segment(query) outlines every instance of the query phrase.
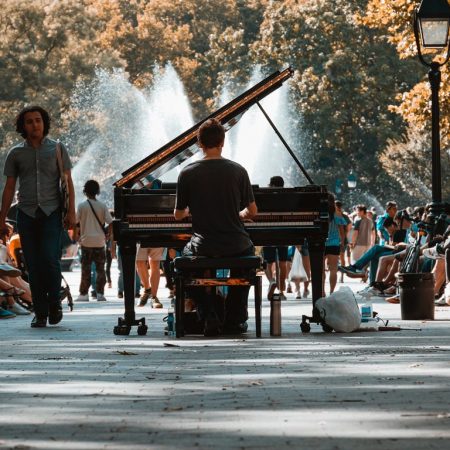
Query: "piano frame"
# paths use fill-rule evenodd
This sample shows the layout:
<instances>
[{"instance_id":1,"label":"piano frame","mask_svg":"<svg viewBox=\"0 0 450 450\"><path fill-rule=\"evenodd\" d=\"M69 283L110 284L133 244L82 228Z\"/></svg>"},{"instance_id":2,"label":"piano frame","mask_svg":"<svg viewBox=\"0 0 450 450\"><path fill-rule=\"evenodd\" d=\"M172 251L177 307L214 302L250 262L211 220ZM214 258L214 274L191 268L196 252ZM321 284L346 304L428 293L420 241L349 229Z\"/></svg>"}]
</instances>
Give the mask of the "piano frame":
<instances>
[{"instance_id":1,"label":"piano frame","mask_svg":"<svg viewBox=\"0 0 450 450\"><path fill-rule=\"evenodd\" d=\"M310 177L258 101L278 88L293 75L292 69L288 68L281 72L277 71L171 141L122 173L122 177L116 182L114 191L115 219L113 223L113 233L120 249L124 286L124 303L125 309L124 318L118 318L118 325L114 327L114 335L129 335L132 326L137 326L138 335L145 335L148 329L144 318L136 319L134 303L136 246L138 242L145 247L166 247L173 248L175 243L179 244L188 241L191 235L178 230L174 233L165 231L154 236L144 229L136 232L129 232L129 223L126 211L143 199L147 201L145 213L162 212L173 213L175 191L164 186L159 190L148 190L149 179L155 179L195 153L191 150L196 144L198 129L202 123L210 118L218 119L227 130L237 122L236 118L256 103L287 149L310 184L293 190L312 198L316 206L321 208L309 233L303 229L301 231L280 227L278 234L270 236L270 245L301 245L307 236L311 263L312 304L313 308L312 316L302 316L300 327L303 332L310 332L310 322L320 323L325 331L330 331L322 320L315 306L315 301L323 295L323 275L324 245L328 230L330 200L326 187L314 185ZM255 190L255 199L260 212L264 212L258 203L259 191ZM150 201L153 193L159 198L155 205ZM276 190L272 189L264 195L276 194ZM268 243L260 244L254 241L254 245L268 245Z\"/></svg>"}]
</instances>

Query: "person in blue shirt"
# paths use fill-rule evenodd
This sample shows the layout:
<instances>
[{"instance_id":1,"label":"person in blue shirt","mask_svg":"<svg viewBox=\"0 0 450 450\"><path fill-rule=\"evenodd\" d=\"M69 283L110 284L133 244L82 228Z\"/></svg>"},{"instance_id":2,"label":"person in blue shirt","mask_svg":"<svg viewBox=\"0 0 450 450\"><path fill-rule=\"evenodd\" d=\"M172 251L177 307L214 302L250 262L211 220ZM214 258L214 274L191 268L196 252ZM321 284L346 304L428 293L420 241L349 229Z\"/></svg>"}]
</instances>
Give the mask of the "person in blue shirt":
<instances>
[{"instance_id":1,"label":"person in blue shirt","mask_svg":"<svg viewBox=\"0 0 450 450\"><path fill-rule=\"evenodd\" d=\"M380 258L387 255L392 255L406 247L407 235L411 222L409 216L401 211L402 219L396 216L396 220L389 217L384 220L383 224L385 231L389 238L388 242L383 245L378 244L372 247L353 264L346 266L340 266L339 271L344 273L352 278L362 278L365 274L365 269L370 263L370 269L369 276L370 286L374 286ZM397 221L401 222L400 228Z\"/></svg>"},{"instance_id":2,"label":"person in blue shirt","mask_svg":"<svg viewBox=\"0 0 450 450\"><path fill-rule=\"evenodd\" d=\"M376 223L376 227L377 233L379 240L379 245L385 245L389 240L389 236L384 225L384 221L389 217L393 219L397 212L397 203L394 201L388 201L385 208L385 213L377 218Z\"/></svg>"},{"instance_id":3,"label":"person in blue shirt","mask_svg":"<svg viewBox=\"0 0 450 450\"><path fill-rule=\"evenodd\" d=\"M324 266L327 265L329 272L330 294L333 293L337 283L337 274L339 257L344 246L345 238L345 228L347 224L346 220L340 215L339 216L335 209L330 213L330 219L328 235L325 245ZM323 279L325 285L325 272ZM323 292L325 292L325 288L323 288Z\"/></svg>"}]
</instances>

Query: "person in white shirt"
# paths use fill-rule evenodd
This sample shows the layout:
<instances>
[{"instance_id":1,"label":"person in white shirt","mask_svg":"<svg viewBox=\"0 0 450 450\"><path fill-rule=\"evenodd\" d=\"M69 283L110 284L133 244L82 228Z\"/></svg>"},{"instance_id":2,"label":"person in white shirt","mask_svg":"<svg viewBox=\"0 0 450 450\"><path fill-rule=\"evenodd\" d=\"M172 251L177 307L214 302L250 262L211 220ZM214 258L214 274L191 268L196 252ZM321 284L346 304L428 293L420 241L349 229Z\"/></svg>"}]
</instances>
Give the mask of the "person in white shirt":
<instances>
[{"instance_id":1,"label":"person in white shirt","mask_svg":"<svg viewBox=\"0 0 450 450\"><path fill-rule=\"evenodd\" d=\"M89 180L85 183L83 192L88 199L79 204L77 210L77 223L79 226L81 253L81 280L79 290L80 294L76 301L89 301L88 291L91 284L91 266L94 262L97 275L95 288L97 295L97 301L105 301L104 288L106 281L105 271L106 251L105 249L107 232L104 225L112 223L112 218L106 205L95 198L100 193L100 187L97 181L93 180Z\"/></svg>"}]
</instances>

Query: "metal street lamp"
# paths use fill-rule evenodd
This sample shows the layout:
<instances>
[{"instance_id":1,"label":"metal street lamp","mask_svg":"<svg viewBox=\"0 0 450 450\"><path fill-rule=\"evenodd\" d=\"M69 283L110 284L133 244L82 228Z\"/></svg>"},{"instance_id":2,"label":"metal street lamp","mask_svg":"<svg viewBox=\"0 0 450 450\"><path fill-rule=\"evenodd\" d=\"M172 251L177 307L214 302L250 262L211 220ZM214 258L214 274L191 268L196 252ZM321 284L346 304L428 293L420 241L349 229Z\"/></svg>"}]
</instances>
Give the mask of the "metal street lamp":
<instances>
[{"instance_id":1,"label":"metal street lamp","mask_svg":"<svg viewBox=\"0 0 450 450\"><path fill-rule=\"evenodd\" d=\"M450 16L450 6L447 0L422 0L418 9L414 11L414 32L419 58L422 64L430 68L428 75L431 88L432 110L432 202L430 206L430 213L436 219L444 209L442 202L441 175L440 146L439 101L439 90L441 79L440 67L444 65L449 60L450 54L449 38ZM444 61L440 63L436 61L427 62L422 54L421 47L426 48L447 49L447 53Z\"/></svg>"},{"instance_id":2,"label":"metal street lamp","mask_svg":"<svg viewBox=\"0 0 450 450\"><path fill-rule=\"evenodd\" d=\"M349 189L355 189L357 184L357 179L353 171L350 171L350 173L347 180L347 184Z\"/></svg>"}]
</instances>

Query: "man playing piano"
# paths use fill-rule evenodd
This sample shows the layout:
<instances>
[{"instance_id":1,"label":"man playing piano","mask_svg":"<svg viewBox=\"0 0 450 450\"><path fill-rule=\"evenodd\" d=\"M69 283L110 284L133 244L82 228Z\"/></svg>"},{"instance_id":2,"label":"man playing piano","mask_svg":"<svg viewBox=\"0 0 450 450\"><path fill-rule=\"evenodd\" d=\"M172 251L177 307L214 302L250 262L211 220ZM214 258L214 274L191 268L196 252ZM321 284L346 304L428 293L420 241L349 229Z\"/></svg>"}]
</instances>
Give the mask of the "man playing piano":
<instances>
[{"instance_id":1,"label":"man playing piano","mask_svg":"<svg viewBox=\"0 0 450 450\"><path fill-rule=\"evenodd\" d=\"M253 244L243 225L243 221L249 220L257 214L257 208L249 178L245 169L236 163L221 156L226 132L220 122L214 119L209 119L202 124L198 131L198 143L203 152L203 158L192 163L183 169L178 178L176 202L174 216L176 220L180 220L192 214L193 235L183 251L184 255L194 255L212 257L249 256L254 254ZM247 302L249 287L230 287L225 307L224 332L245 332L247 328ZM204 334L208 336L220 334L222 325L213 307L213 303L207 294L199 297L197 307L201 317L205 320Z\"/></svg>"}]
</instances>

